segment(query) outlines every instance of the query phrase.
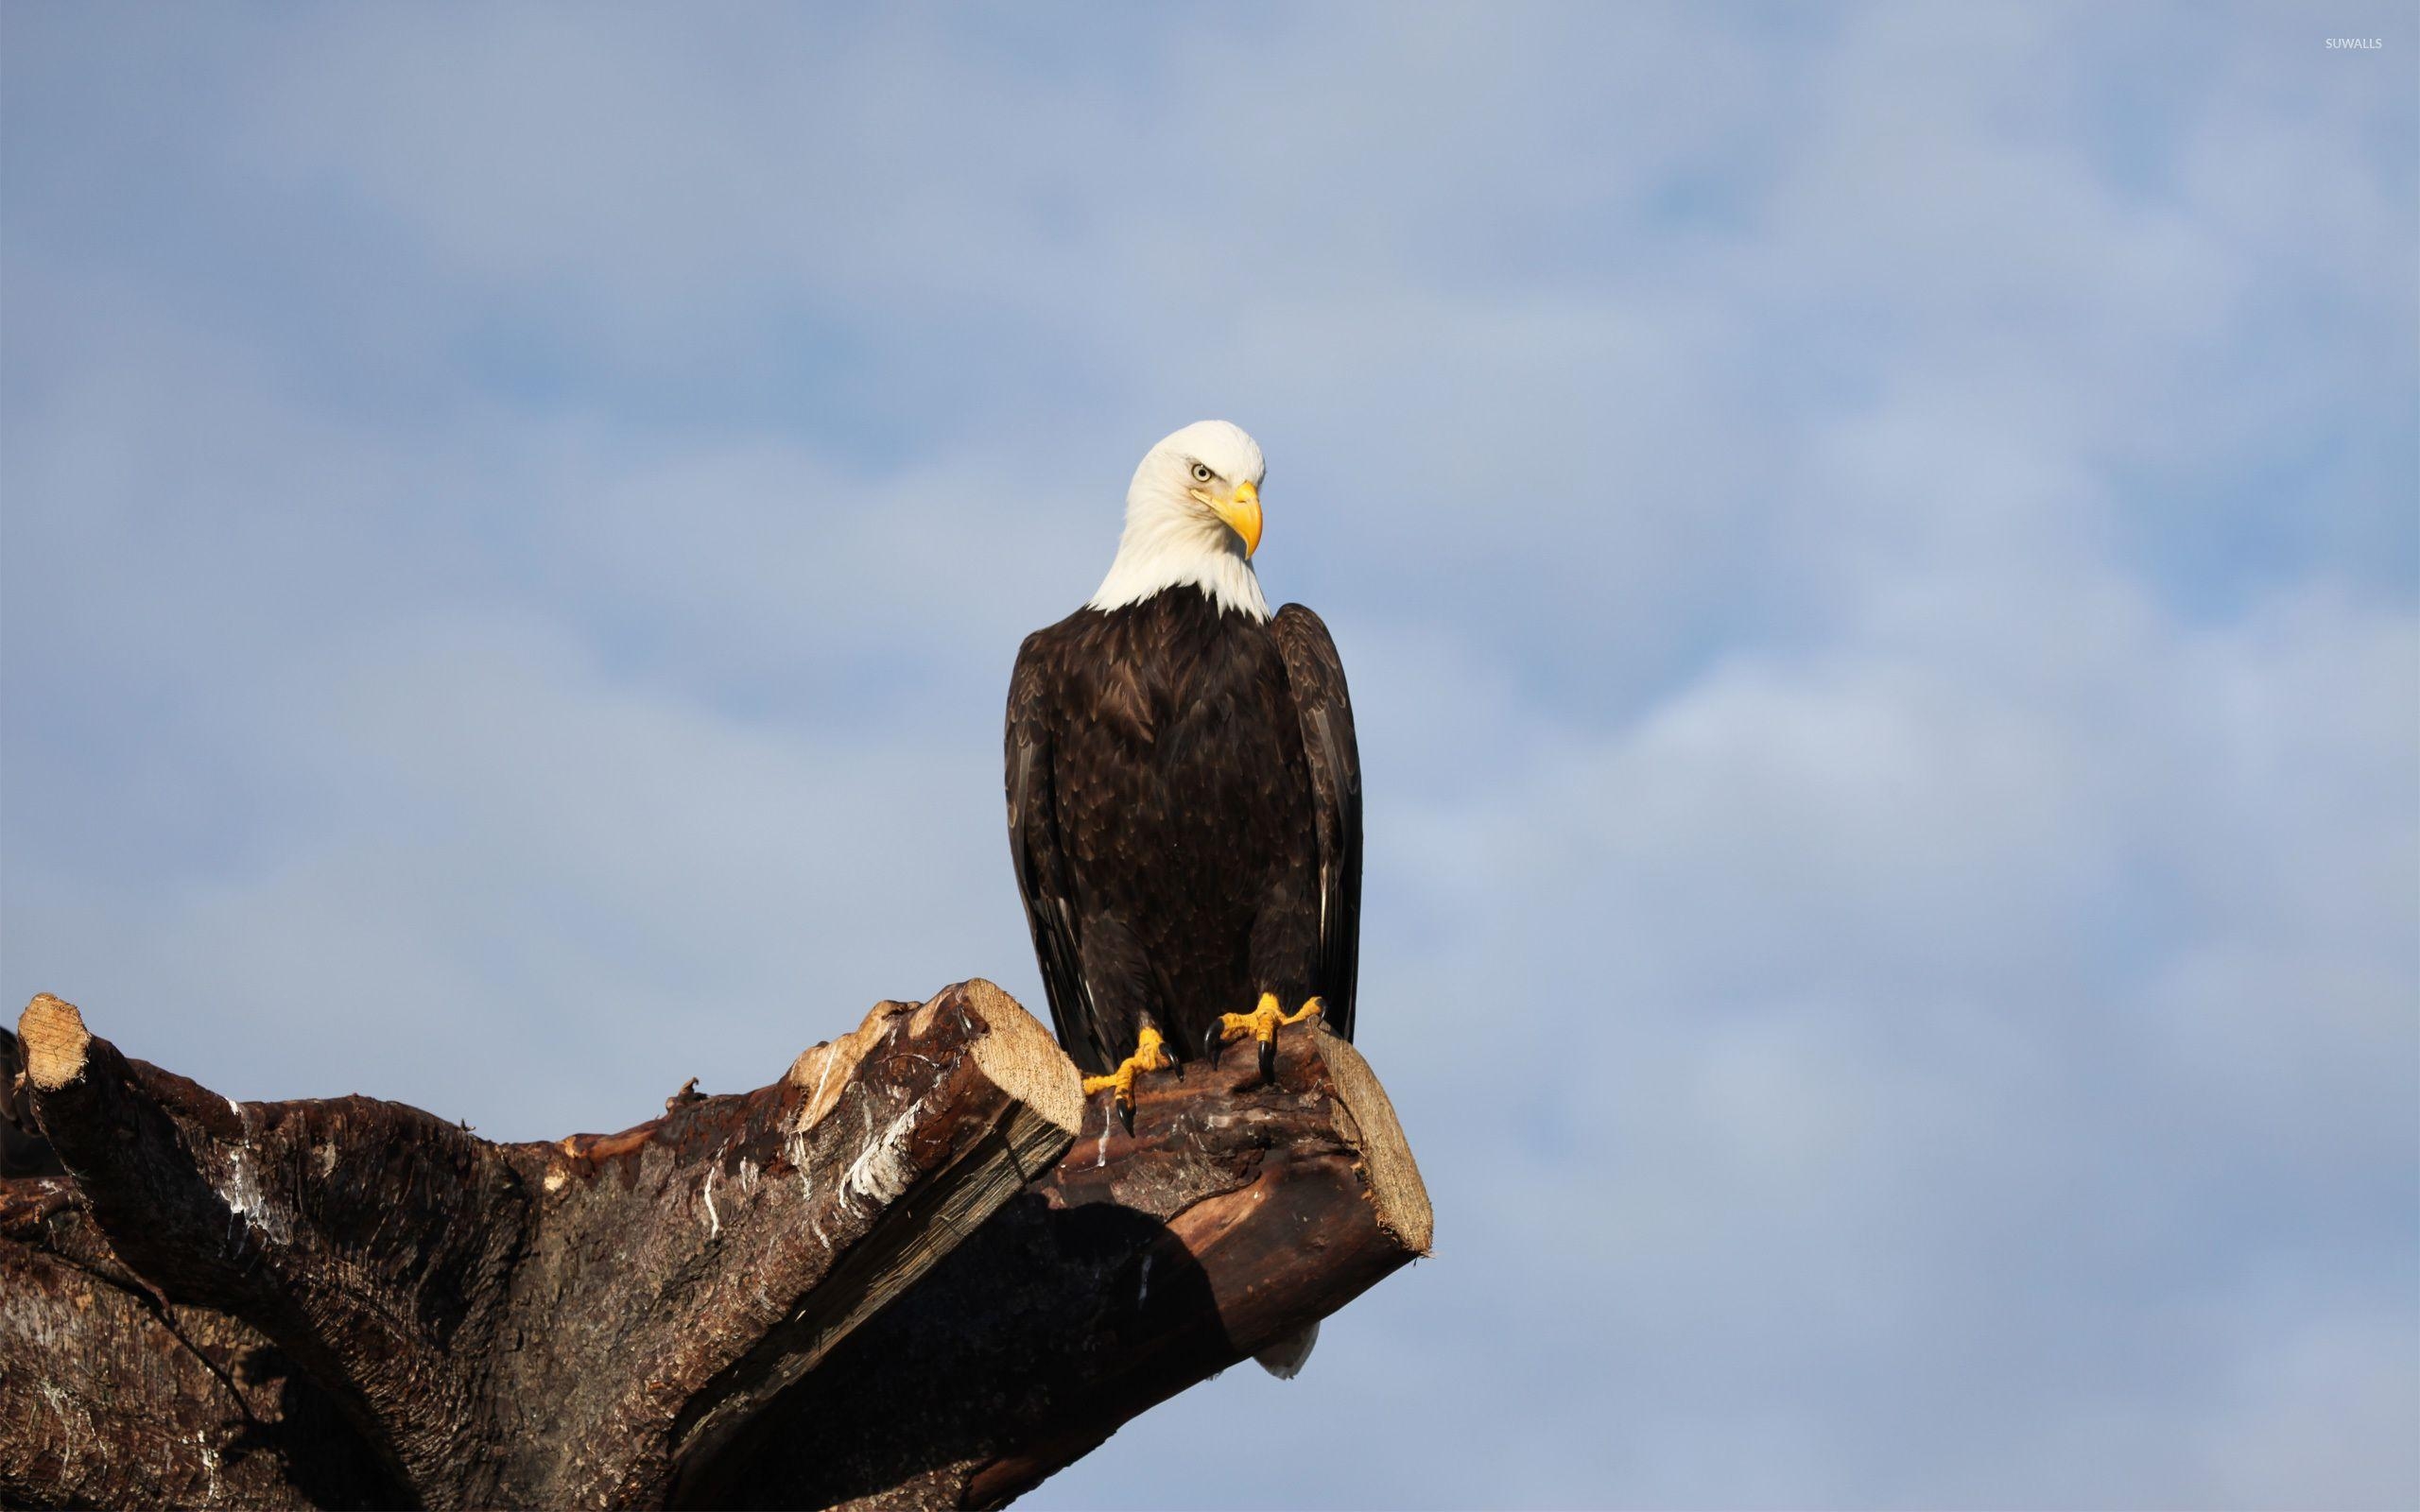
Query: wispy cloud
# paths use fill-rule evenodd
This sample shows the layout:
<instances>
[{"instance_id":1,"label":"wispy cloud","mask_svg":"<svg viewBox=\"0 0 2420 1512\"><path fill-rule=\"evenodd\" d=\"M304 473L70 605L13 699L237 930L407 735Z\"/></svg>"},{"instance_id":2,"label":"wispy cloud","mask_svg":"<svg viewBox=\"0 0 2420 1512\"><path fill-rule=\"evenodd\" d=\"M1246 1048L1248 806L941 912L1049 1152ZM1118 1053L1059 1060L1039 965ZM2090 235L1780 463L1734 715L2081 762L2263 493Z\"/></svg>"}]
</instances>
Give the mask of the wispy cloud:
<instances>
[{"instance_id":1,"label":"wispy cloud","mask_svg":"<svg viewBox=\"0 0 2420 1512\"><path fill-rule=\"evenodd\" d=\"M760 10L178 12L14 7L4 14L0 527L0 990L75 997L129 1047L243 1096L374 1091L522 1137L636 1121L684 1075L738 1087L885 997L980 971L1041 1002L1000 844L997 707L1017 637L1080 602L1107 560L1124 476L1151 438L1207 413L1252 426L1272 456L1265 579L1327 614L1353 670L1372 790L1365 1027L1441 1204L1440 1255L1345 1313L1297 1386L1236 1373L1154 1412L1036 1498L1048 1504L2405 1504L2420 1498L2420 1163L2410 1142L2420 1074L2420 116L2408 13L2060 8L1212 9L846 19ZM2341 28L2386 39L2381 55L2325 50Z\"/></svg>"}]
</instances>

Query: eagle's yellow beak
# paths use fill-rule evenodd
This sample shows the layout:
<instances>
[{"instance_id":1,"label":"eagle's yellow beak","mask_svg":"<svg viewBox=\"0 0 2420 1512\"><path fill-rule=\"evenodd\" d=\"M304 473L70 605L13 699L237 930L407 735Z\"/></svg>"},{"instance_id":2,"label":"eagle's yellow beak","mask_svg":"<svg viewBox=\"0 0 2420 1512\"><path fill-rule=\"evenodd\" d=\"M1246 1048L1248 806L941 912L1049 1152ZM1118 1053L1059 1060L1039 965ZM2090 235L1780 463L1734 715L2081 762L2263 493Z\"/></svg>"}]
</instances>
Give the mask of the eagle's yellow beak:
<instances>
[{"instance_id":1,"label":"eagle's yellow beak","mask_svg":"<svg viewBox=\"0 0 2420 1512\"><path fill-rule=\"evenodd\" d=\"M1212 507L1220 519L1242 539L1248 558L1255 552L1262 533L1262 513L1259 503L1256 484L1247 481L1236 486L1229 500L1224 503L1212 501Z\"/></svg>"}]
</instances>

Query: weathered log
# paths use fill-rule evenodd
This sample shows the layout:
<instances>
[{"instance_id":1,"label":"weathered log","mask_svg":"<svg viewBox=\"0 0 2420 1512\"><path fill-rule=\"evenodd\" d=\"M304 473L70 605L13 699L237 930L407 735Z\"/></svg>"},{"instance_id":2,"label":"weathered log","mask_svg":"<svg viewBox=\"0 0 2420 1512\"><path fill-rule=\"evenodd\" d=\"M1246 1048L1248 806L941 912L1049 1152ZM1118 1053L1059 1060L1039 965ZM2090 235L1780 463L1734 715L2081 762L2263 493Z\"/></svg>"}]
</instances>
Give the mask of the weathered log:
<instances>
[{"instance_id":1,"label":"weathered log","mask_svg":"<svg viewBox=\"0 0 2420 1512\"><path fill-rule=\"evenodd\" d=\"M425 1504L659 1504L677 1472L721 1443L1064 1149L1080 1116L1076 1073L1043 1029L995 988L973 982L923 1005L883 1004L849 1037L804 1055L780 1082L747 1095L705 1098L620 1135L500 1146L416 1109L362 1098L239 1105L120 1054L57 998L36 998L20 1027L34 1113L115 1255L171 1302L210 1308L254 1328L333 1400L403 1495Z\"/></svg>"},{"instance_id":2,"label":"weathered log","mask_svg":"<svg viewBox=\"0 0 2420 1512\"><path fill-rule=\"evenodd\" d=\"M942 1506L996 1504L1087 1451L1136 1412L1326 1314L1428 1246L1429 1208L1384 1093L1353 1048L1309 1026L1285 1032L1275 1087L1260 1087L1248 1052L1182 1082L1151 1077L1132 1139L1079 1098L1073 1066L1006 993L976 981L922 1005L881 1004L854 1034L806 1052L776 1085L738 1097L676 1093L665 1117L616 1135L501 1146L412 1108L363 1099L237 1105L116 1052L55 998L26 1009L24 1093L12 1103L1 1074L0 1339L0 1502L10 1504L645 1505L675 1502Z\"/></svg>"},{"instance_id":3,"label":"weathered log","mask_svg":"<svg viewBox=\"0 0 2420 1512\"><path fill-rule=\"evenodd\" d=\"M1389 1098L1363 1057L1342 1039L1308 1025L1281 1034L1274 1087L1262 1087L1249 1044L1214 1069L1195 1063L1184 1080L1148 1078L1131 1139L1114 1125L1105 1096L1089 1105L1085 1133L1054 1169L1004 1209L892 1308L856 1333L752 1428L723 1478L682 1485L682 1498L692 1505L944 1508L998 1506L1089 1452L1136 1414L1317 1322L1430 1247L1432 1211Z\"/></svg>"}]
</instances>

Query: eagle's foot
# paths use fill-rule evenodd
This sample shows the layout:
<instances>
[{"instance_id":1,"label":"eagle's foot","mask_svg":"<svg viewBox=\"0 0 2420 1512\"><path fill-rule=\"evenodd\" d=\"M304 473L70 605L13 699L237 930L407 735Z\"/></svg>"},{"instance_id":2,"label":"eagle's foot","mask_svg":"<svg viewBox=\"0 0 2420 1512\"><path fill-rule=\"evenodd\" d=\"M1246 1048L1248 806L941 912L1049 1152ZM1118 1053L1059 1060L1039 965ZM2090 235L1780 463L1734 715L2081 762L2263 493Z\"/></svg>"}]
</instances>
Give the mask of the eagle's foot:
<instances>
[{"instance_id":1,"label":"eagle's foot","mask_svg":"<svg viewBox=\"0 0 2420 1512\"><path fill-rule=\"evenodd\" d=\"M1147 1024L1139 1032L1136 1051L1110 1074L1085 1078L1080 1089L1087 1096L1102 1091L1114 1091L1113 1106L1128 1135L1132 1136L1137 1076L1144 1072L1173 1070L1182 1080L1183 1065L1165 1043L1160 1032Z\"/></svg>"},{"instance_id":2,"label":"eagle's foot","mask_svg":"<svg viewBox=\"0 0 2420 1512\"><path fill-rule=\"evenodd\" d=\"M1276 994L1264 991L1254 1011L1247 1014L1223 1014L1205 1035L1204 1053L1215 1068L1227 1043L1249 1035L1257 1041L1259 1069L1263 1086L1274 1082L1276 1031L1283 1026L1289 1026L1324 1012L1323 999L1314 997L1306 1000L1299 1010L1289 1015L1283 1012Z\"/></svg>"}]
</instances>

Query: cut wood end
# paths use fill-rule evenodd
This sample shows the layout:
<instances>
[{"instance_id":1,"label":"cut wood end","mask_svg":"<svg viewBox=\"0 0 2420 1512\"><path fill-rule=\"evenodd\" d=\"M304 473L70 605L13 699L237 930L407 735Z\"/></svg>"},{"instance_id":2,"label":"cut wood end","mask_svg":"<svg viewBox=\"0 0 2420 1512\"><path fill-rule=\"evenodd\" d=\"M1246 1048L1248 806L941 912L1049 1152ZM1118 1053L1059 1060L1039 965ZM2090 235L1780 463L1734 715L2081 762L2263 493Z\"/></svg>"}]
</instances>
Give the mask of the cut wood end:
<instances>
[{"instance_id":1,"label":"cut wood end","mask_svg":"<svg viewBox=\"0 0 2420 1512\"><path fill-rule=\"evenodd\" d=\"M1322 1033L1318 1048L1327 1065L1339 1100L1357 1130L1364 1172L1378 1222L1416 1256L1430 1254L1433 1237L1433 1211L1417 1166L1384 1087L1360 1053L1340 1036Z\"/></svg>"},{"instance_id":2,"label":"cut wood end","mask_svg":"<svg viewBox=\"0 0 2420 1512\"><path fill-rule=\"evenodd\" d=\"M51 1091L69 1084L82 1074L92 1039L76 1006L45 992L33 997L21 1017L18 1034L23 1048L27 1076L37 1089Z\"/></svg>"},{"instance_id":3,"label":"cut wood end","mask_svg":"<svg viewBox=\"0 0 2420 1512\"><path fill-rule=\"evenodd\" d=\"M1080 1073L1058 1043L1052 1032L994 983L976 977L951 989L990 1029L976 1041L973 1054L977 1065L994 1083L1022 1104L1073 1136L1081 1131L1084 1106Z\"/></svg>"},{"instance_id":4,"label":"cut wood end","mask_svg":"<svg viewBox=\"0 0 2420 1512\"><path fill-rule=\"evenodd\" d=\"M1072 1136L1082 1126L1081 1075L1057 1044L1052 1033L994 983L978 978L952 986L923 1005L888 1001L876 1005L856 1030L799 1055L786 1079L807 1090L808 1098L791 1123L795 1131L810 1129L837 1106L856 1067L902 1015L910 1015L905 1029L910 1040L933 1033L952 1007L972 1011L986 1032L969 1037L971 1055L981 1073L1007 1094Z\"/></svg>"}]
</instances>

